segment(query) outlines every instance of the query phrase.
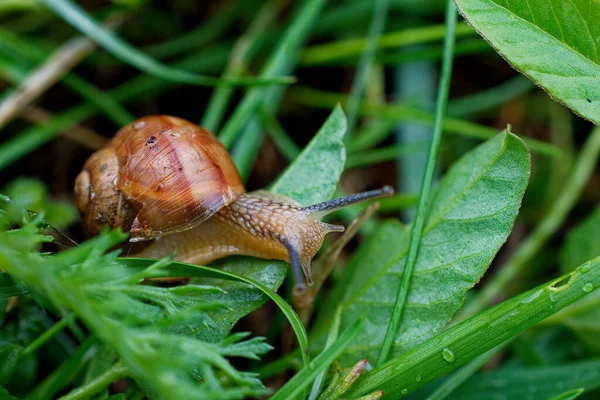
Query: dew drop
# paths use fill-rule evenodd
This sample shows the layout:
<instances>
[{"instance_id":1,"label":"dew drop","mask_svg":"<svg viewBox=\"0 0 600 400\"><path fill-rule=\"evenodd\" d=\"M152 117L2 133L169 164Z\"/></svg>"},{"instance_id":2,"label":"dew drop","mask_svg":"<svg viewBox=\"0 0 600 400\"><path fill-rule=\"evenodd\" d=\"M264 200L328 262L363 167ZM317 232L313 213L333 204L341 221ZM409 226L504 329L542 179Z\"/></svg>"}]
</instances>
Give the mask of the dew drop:
<instances>
[{"instance_id":1,"label":"dew drop","mask_svg":"<svg viewBox=\"0 0 600 400\"><path fill-rule=\"evenodd\" d=\"M408 389L404 388L405 389L402 389L401 393L404 395L408 393Z\"/></svg>"},{"instance_id":2,"label":"dew drop","mask_svg":"<svg viewBox=\"0 0 600 400\"><path fill-rule=\"evenodd\" d=\"M539 290L528 297L526 299L522 300L522 303L525 304L529 303L534 300L538 297L543 293L543 289L541 289Z\"/></svg>"},{"instance_id":3,"label":"dew drop","mask_svg":"<svg viewBox=\"0 0 600 400\"><path fill-rule=\"evenodd\" d=\"M419 375L417 375L416 380L418 382L420 382L422 379L423 378Z\"/></svg>"},{"instance_id":4,"label":"dew drop","mask_svg":"<svg viewBox=\"0 0 600 400\"><path fill-rule=\"evenodd\" d=\"M591 264L587 263L583 265L582 265L578 268L581 273L585 273L589 271L590 269L590 265Z\"/></svg>"},{"instance_id":5,"label":"dew drop","mask_svg":"<svg viewBox=\"0 0 600 400\"><path fill-rule=\"evenodd\" d=\"M444 348L442 352L442 358L448 362L454 362L455 360L455 356L453 352L449 349L448 348Z\"/></svg>"},{"instance_id":6,"label":"dew drop","mask_svg":"<svg viewBox=\"0 0 600 400\"><path fill-rule=\"evenodd\" d=\"M585 283L587 284L583 285L582 290L587 293L589 293L593 291L594 287L595 286L591 283Z\"/></svg>"},{"instance_id":7,"label":"dew drop","mask_svg":"<svg viewBox=\"0 0 600 400\"><path fill-rule=\"evenodd\" d=\"M144 128L146 126L146 122L144 121L137 121L133 126L135 130L138 130Z\"/></svg>"}]
</instances>

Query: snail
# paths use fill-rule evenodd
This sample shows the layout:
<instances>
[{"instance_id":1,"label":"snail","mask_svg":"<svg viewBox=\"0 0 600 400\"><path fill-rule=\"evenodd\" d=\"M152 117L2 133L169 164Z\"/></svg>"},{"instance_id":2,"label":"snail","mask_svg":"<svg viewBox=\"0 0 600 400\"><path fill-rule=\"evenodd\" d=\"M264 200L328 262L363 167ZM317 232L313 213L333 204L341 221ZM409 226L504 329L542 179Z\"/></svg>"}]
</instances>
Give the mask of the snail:
<instances>
[{"instance_id":1,"label":"snail","mask_svg":"<svg viewBox=\"0 0 600 400\"><path fill-rule=\"evenodd\" d=\"M308 284L312 285L310 261L320 248L327 233L344 231L344 227L319 221L321 217L335 210L357 202L394 194L390 186L305 207L290 198L263 190L247 193L235 166L226 150L211 132L188 121L170 116L159 115L144 117L123 127L107 145L90 156L74 183L75 202L81 213L84 229L90 235L98 234L105 226L113 228L120 227L130 234L130 242L155 240L136 256L158 258L176 252L176 260L202 265L216 259L235 254L282 260L290 263L296 283L302 285L305 277Z\"/></svg>"}]
</instances>

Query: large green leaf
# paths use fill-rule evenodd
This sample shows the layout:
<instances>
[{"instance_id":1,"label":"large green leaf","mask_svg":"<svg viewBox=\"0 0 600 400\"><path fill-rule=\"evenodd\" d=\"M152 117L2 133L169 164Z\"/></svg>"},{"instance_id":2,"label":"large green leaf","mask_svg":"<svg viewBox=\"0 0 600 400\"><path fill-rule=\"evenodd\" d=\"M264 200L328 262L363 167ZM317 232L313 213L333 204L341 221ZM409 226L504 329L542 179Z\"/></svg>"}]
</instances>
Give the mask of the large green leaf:
<instances>
[{"instance_id":1,"label":"large green leaf","mask_svg":"<svg viewBox=\"0 0 600 400\"><path fill-rule=\"evenodd\" d=\"M452 400L472 400L481 399L484 392L486 398L501 398L507 400L518 400L522 399L537 400L546 400L561 394L566 391L584 387L587 392L600 387L600 360L595 359L560 365L535 368L506 368L492 372L481 373L475 376L452 393Z\"/></svg>"},{"instance_id":2,"label":"large green leaf","mask_svg":"<svg viewBox=\"0 0 600 400\"><path fill-rule=\"evenodd\" d=\"M384 390L384 399L397 399L403 394L409 394L427 383L445 375L534 325L567 306L587 296L600 287L600 257L583 264L571 273L552 280L501 303L443 332L369 372L355 383L347 394L350 399L377 390Z\"/></svg>"},{"instance_id":3,"label":"large green leaf","mask_svg":"<svg viewBox=\"0 0 600 400\"><path fill-rule=\"evenodd\" d=\"M600 125L600 86L598 82L600 75L600 26L598 20L600 13L600 2L593 0L455 0L458 9L470 24L506 59L516 68L542 87L555 99L564 104L583 117Z\"/></svg>"},{"instance_id":4,"label":"large green leaf","mask_svg":"<svg viewBox=\"0 0 600 400\"><path fill-rule=\"evenodd\" d=\"M272 186L271 191L288 196L304 205L308 205L327 200L334 194L343 169L346 155L343 140L346 129L346 119L339 105L333 111L313 139ZM218 324L214 327L200 326L197 333L205 340L214 341L223 339L239 319L262 306L269 298L259 290L240 283L228 281L218 285L225 290L227 294L210 294L212 298L225 302L229 308L215 311L213 320ZM286 262L237 257L225 260L224 269L249 278L264 284L273 290L277 290L282 283L289 267Z\"/></svg>"},{"instance_id":5,"label":"large green leaf","mask_svg":"<svg viewBox=\"0 0 600 400\"><path fill-rule=\"evenodd\" d=\"M396 337L393 353L398 354L411 348L436 334L461 307L466 292L477 283L510 233L527 184L530 170L529 152L521 140L508 131L483 144L464 157L451 168L435 192L430 206L403 321ZM408 245L407 233L396 222L388 222L382 226L354 257L348 269L349 279L342 283L343 294L335 294L331 304L344 304L342 326L346 327L362 315L366 315L365 323L356 340L345 351L345 362L350 363L365 358L374 363L378 354L393 307L404 267ZM330 309L324 309L324 315L333 315Z\"/></svg>"}]
</instances>

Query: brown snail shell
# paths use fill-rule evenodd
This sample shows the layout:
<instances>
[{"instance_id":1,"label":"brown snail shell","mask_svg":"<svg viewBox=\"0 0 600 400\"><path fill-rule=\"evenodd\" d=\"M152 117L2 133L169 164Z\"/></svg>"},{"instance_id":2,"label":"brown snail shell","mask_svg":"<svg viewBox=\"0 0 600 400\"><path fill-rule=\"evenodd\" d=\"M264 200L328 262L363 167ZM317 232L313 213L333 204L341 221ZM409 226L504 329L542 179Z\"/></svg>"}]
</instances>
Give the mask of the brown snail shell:
<instances>
[{"instance_id":1,"label":"brown snail shell","mask_svg":"<svg viewBox=\"0 0 600 400\"><path fill-rule=\"evenodd\" d=\"M225 149L211 132L187 121L174 117L161 115L144 117L123 127L106 147L93 154L86 163L83 170L76 179L75 190L76 203L82 213L86 232L97 235L104 226L130 228L131 241L149 240L156 237L189 229L203 222L237 198L245 190L236 168Z\"/></svg>"}]
</instances>

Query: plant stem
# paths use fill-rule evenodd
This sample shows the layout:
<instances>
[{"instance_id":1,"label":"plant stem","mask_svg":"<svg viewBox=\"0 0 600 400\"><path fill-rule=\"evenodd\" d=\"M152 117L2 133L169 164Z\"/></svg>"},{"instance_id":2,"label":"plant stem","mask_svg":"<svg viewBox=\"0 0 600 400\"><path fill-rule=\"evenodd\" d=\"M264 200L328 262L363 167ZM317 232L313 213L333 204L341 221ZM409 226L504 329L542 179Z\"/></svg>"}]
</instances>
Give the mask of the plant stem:
<instances>
[{"instance_id":1,"label":"plant stem","mask_svg":"<svg viewBox=\"0 0 600 400\"><path fill-rule=\"evenodd\" d=\"M32 342L20 353L20 357L23 357L35 351L49 340L55 335L70 324L73 319L73 315L64 317L56 323Z\"/></svg>"},{"instance_id":2,"label":"plant stem","mask_svg":"<svg viewBox=\"0 0 600 400\"><path fill-rule=\"evenodd\" d=\"M362 54L367 44L367 38L356 38L312 46L307 48L301 52L300 65L311 65L328 63L343 58L350 57ZM395 48L437 41L448 36L446 32L446 26L439 24L427 26L412 28L400 31L387 33L381 36L377 44L377 49ZM462 22L455 31L455 35L461 37L474 35L474 30Z\"/></svg>"},{"instance_id":3,"label":"plant stem","mask_svg":"<svg viewBox=\"0 0 600 400\"><path fill-rule=\"evenodd\" d=\"M128 376L128 371L120 363L116 363L109 369L95 379L86 384L75 389L60 398L59 400L72 400L87 399L99 392L115 381Z\"/></svg>"},{"instance_id":4,"label":"plant stem","mask_svg":"<svg viewBox=\"0 0 600 400\"><path fill-rule=\"evenodd\" d=\"M402 104L396 103L392 104L386 103L382 104L364 101L359 106L359 114L376 117L383 121L409 121L425 125L432 125L435 114ZM341 102L343 106L347 101L347 96L339 93L296 86L288 90L288 100L314 107L329 109ZM482 140L486 140L498 134L498 129L471 122L463 119L447 118L443 122L444 132L453 135ZM553 144L530 138L523 138L528 147L533 151L555 158L561 157L562 151Z\"/></svg>"},{"instance_id":5,"label":"plant stem","mask_svg":"<svg viewBox=\"0 0 600 400\"><path fill-rule=\"evenodd\" d=\"M310 28L318 16L325 2L324 0L308 0L302 5L280 41L262 69L259 76L266 79L292 70L295 65L296 56L297 52L309 33ZM238 136L242 128L254 114L261 103L270 99L276 92L280 94L281 90L274 91L272 87L268 90L253 88L248 91L220 132L219 138L226 148L231 148L233 143ZM273 108L278 103L273 102Z\"/></svg>"},{"instance_id":6,"label":"plant stem","mask_svg":"<svg viewBox=\"0 0 600 400\"><path fill-rule=\"evenodd\" d=\"M441 75L438 88L433 132L422 182L419 201L415 220L412 228L407 258L401 282L389 325L377 361L377 365L382 365L388 358L396 336L405 306L418 253L425 220L431 188L442 137L442 123L448 99L452 66L457 14L452 0L448 0L446 11L446 35L444 39L444 56L442 62Z\"/></svg>"},{"instance_id":7,"label":"plant stem","mask_svg":"<svg viewBox=\"0 0 600 400\"><path fill-rule=\"evenodd\" d=\"M353 131L356 121L357 114L361 99L371 68L374 56L376 51L379 38L385 26L388 6L388 0L376 0L373 5L372 18L365 47L360 59L358 67L352 85L347 106L347 118L348 120L346 140L349 138Z\"/></svg>"},{"instance_id":8,"label":"plant stem","mask_svg":"<svg viewBox=\"0 0 600 400\"><path fill-rule=\"evenodd\" d=\"M341 323L342 307L338 306L335 313L333 322L332 322L326 342L325 346L323 350L324 351L332 345L338 338L340 325ZM311 391L308 400L316 400L320 393L323 386L324 380L327 370L325 369L319 374L313 383Z\"/></svg>"},{"instance_id":9,"label":"plant stem","mask_svg":"<svg viewBox=\"0 0 600 400\"><path fill-rule=\"evenodd\" d=\"M475 315L502 293L508 285L534 257L564 222L570 211L576 203L595 168L600 154L600 127L595 127L578 155L577 160L570 175L566 180L562 190L546 215L536 228L522 244L509 260L488 283L467 305L457 317L457 323Z\"/></svg>"},{"instance_id":10,"label":"plant stem","mask_svg":"<svg viewBox=\"0 0 600 400\"><path fill-rule=\"evenodd\" d=\"M222 77L227 78L239 77L246 71L248 62L255 54L259 47L257 45L266 29L276 17L282 6L282 2L278 0L266 3L259 11L245 34L238 39L232 50L228 64ZM212 94L203 116L200 125L211 131L216 131L221 123L230 99L233 94L234 89L230 87L218 87Z\"/></svg>"}]
</instances>

